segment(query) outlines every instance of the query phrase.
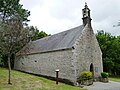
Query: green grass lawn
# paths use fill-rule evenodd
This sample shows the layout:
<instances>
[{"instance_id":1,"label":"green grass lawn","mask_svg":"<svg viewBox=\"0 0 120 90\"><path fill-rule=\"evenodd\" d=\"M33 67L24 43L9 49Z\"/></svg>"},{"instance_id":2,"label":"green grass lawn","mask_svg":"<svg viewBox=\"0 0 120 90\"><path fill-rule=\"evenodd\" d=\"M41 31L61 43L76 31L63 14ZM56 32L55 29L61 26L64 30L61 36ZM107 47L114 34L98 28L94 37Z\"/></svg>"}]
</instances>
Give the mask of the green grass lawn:
<instances>
[{"instance_id":1,"label":"green grass lawn","mask_svg":"<svg viewBox=\"0 0 120 90\"><path fill-rule=\"evenodd\" d=\"M117 82L120 82L120 77L109 77L109 80Z\"/></svg>"},{"instance_id":2,"label":"green grass lawn","mask_svg":"<svg viewBox=\"0 0 120 90\"><path fill-rule=\"evenodd\" d=\"M12 79L12 85L8 85L7 83L8 77L8 70L4 68L0 68L0 90L84 90L86 89L82 89L78 87L72 86L66 84L60 83L57 85L54 83L56 82L48 79L33 75L24 73L18 71L12 70L12 75L11 73Z\"/></svg>"}]
</instances>

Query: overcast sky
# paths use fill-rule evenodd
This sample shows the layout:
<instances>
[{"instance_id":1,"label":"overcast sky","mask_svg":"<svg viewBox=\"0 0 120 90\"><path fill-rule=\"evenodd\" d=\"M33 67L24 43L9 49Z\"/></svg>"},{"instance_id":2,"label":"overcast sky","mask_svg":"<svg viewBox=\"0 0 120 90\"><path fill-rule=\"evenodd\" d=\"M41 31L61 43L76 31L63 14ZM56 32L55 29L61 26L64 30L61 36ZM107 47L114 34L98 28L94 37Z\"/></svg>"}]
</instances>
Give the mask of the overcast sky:
<instances>
[{"instance_id":1,"label":"overcast sky","mask_svg":"<svg viewBox=\"0 0 120 90\"><path fill-rule=\"evenodd\" d=\"M91 11L92 24L92 28L93 27L95 34L97 30L103 30L107 32L109 32L113 35L120 35L120 27L113 27L113 25L117 25L117 23L120 19L120 0L21 0L20 3L23 4L23 7L31 12L31 16L29 18L30 20L29 25L37 26L40 31L42 30L49 34L53 34L73 28L82 24L82 10L84 7L86 1L88 5Z\"/></svg>"}]
</instances>

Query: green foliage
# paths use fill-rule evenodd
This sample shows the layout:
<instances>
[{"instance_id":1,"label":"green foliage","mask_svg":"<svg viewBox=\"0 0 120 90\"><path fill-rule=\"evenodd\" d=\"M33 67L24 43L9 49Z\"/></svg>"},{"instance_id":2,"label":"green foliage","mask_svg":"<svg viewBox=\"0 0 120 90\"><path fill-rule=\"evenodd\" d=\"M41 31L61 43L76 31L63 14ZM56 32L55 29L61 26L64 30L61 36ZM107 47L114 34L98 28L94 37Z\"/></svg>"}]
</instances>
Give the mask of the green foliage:
<instances>
[{"instance_id":1,"label":"green foliage","mask_svg":"<svg viewBox=\"0 0 120 90\"><path fill-rule=\"evenodd\" d=\"M0 53L0 67L3 67L4 65L4 60L2 59L2 55Z\"/></svg>"},{"instance_id":2,"label":"green foliage","mask_svg":"<svg viewBox=\"0 0 120 90\"><path fill-rule=\"evenodd\" d=\"M25 27L23 25L26 25L26 23L30 20L28 20L28 16L30 16L30 11L27 10L23 8L23 5L22 5L19 3L20 0L0 0L0 36L2 36L3 33L7 35L5 37L2 37L0 38L0 55L2 56L0 57L0 65L6 67L8 64L7 64L8 53L7 54L5 52L9 52L6 50L5 49L8 49L11 44L12 47L14 47L14 45L12 46L13 42L9 41L11 39L12 41L17 41L15 39L18 39L16 38L17 37L17 34L21 34L22 31L24 37L26 33L26 36L28 36L26 31L28 31L28 30L25 30L23 31L23 30L21 30L22 27ZM24 41L23 44L25 44L26 40L25 40L26 38L24 38L24 40L21 40L19 39L20 41L16 43L16 45L15 46L19 46L20 45L20 43L22 44L21 41ZM15 47L16 50L15 52L19 51L22 48L22 46L24 46L24 45L22 45L20 47ZM11 63L13 64L14 60L13 60L13 57L14 57L13 55L15 55L15 53L14 54L12 53L12 56L11 57L12 60L11 60ZM21 22L21 26L20 23L16 22L16 19L17 21ZM13 23L14 25L12 25L10 23ZM7 45L7 43L9 43L9 46ZM2 40L5 39L5 37L6 37L6 40ZM16 26L14 22L16 22ZM4 45L3 45L3 41L4 41ZM6 48L2 48L2 47L6 47ZM13 52L14 50L11 50ZM11 42L10 44L9 42ZM21 35L20 35L21 38ZM5 41L8 40L8 41ZM6 42L6 45L5 42ZM22 25L22 24L24 24ZM17 33L17 32L19 32ZM18 29L19 29L19 30ZM21 31L20 30L21 30ZM24 33L23 32L24 32ZM3 45L3 46L2 46ZM3 50L4 49L4 50Z\"/></svg>"},{"instance_id":3,"label":"green foliage","mask_svg":"<svg viewBox=\"0 0 120 90\"><path fill-rule=\"evenodd\" d=\"M27 10L22 7L24 5L19 4L19 1L21 0L0 0L0 16L2 20L1 21L5 22L5 21L14 17L14 16L18 16L20 20L25 21L25 22L30 20L27 19L30 14L30 11Z\"/></svg>"},{"instance_id":4,"label":"green foliage","mask_svg":"<svg viewBox=\"0 0 120 90\"><path fill-rule=\"evenodd\" d=\"M116 36L113 36L109 33L107 33L102 30L100 31L98 31L98 33L96 35L98 41L102 52L103 66L103 70L104 72L108 72L113 74L116 75L120 75L120 53L119 55L120 51L120 36L114 37Z\"/></svg>"},{"instance_id":5,"label":"green foliage","mask_svg":"<svg viewBox=\"0 0 120 90\"><path fill-rule=\"evenodd\" d=\"M12 80L13 84L12 85L8 85L6 84L8 76L8 70L3 68L0 68L0 90L87 90L83 88L82 88L69 85L58 82L60 83L57 85L56 85L55 81L50 80L45 78L42 78L42 77L29 74L28 74L21 72L13 70L12 71L12 75L13 79Z\"/></svg>"},{"instance_id":6,"label":"green foliage","mask_svg":"<svg viewBox=\"0 0 120 90\"><path fill-rule=\"evenodd\" d=\"M83 80L87 80L92 79L92 73L87 71L85 71L80 74L80 79Z\"/></svg>"},{"instance_id":7,"label":"green foliage","mask_svg":"<svg viewBox=\"0 0 120 90\"><path fill-rule=\"evenodd\" d=\"M23 8L21 4L19 4L19 1L21 0L0 0L0 55L5 56L7 57L7 61L0 57L0 66L6 65L6 63L8 63L9 71L8 84L11 84L11 61L14 62L13 60L9 60L14 56L11 55L15 55L15 53L25 45L28 41L28 30L24 29L24 25L28 24L26 22L30 20L27 19L30 14L30 12L28 10L24 9Z\"/></svg>"},{"instance_id":8,"label":"green foliage","mask_svg":"<svg viewBox=\"0 0 120 90\"><path fill-rule=\"evenodd\" d=\"M12 56L13 55L15 55L18 50L24 46L28 41L28 37L29 33L28 33L29 31L23 27L23 22L22 24L21 20L14 18L7 21L7 23L5 22L0 23L0 38L1 36L0 41L0 48L2 55L3 55L5 56L6 54L7 60L6 64L7 63L8 63L9 71L8 84L11 84L11 61L13 62L13 60L11 60Z\"/></svg>"},{"instance_id":9,"label":"green foliage","mask_svg":"<svg viewBox=\"0 0 120 90\"><path fill-rule=\"evenodd\" d=\"M101 74L102 78L108 78L109 74L105 72L102 72Z\"/></svg>"},{"instance_id":10,"label":"green foliage","mask_svg":"<svg viewBox=\"0 0 120 90\"><path fill-rule=\"evenodd\" d=\"M110 75L109 80L111 81L120 82L120 76L113 76L111 77Z\"/></svg>"},{"instance_id":11,"label":"green foliage","mask_svg":"<svg viewBox=\"0 0 120 90\"><path fill-rule=\"evenodd\" d=\"M31 33L32 33L31 36L32 41L43 38L44 37L48 36L48 34L43 31L39 31L37 27L31 26L29 27L28 27Z\"/></svg>"},{"instance_id":12,"label":"green foliage","mask_svg":"<svg viewBox=\"0 0 120 90\"><path fill-rule=\"evenodd\" d=\"M7 56L2 54L1 52L0 54L0 67L7 67L8 66L7 61Z\"/></svg>"}]
</instances>

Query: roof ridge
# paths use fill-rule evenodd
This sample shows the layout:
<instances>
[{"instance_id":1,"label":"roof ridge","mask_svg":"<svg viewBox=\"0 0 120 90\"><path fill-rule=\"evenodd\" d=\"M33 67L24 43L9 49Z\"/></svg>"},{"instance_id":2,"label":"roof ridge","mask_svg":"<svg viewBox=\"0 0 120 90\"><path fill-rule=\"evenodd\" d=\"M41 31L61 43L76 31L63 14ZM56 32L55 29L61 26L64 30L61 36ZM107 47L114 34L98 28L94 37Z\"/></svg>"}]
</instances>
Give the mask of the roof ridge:
<instances>
[{"instance_id":1,"label":"roof ridge","mask_svg":"<svg viewBox=\"0 0 120 90\"><path fill-rule=\"evenodd\" d=\"M60 34L68 31L72 30L81 26L82 26L84 25L81 25L77 26L67 30L59 32L50 36L43 37L43 38L32 41L33 42L37 41L48 38L52 36Z\"/></svg>"}]
</instances>

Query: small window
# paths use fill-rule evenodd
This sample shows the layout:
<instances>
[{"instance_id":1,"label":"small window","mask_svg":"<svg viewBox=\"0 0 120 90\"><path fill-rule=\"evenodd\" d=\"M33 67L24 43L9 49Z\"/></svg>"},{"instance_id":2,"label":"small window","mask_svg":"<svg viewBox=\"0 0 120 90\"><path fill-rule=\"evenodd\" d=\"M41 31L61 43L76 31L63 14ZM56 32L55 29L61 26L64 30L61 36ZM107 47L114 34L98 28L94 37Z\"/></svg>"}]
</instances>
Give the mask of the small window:
<instances>
[{"instance_id":1,"label":"small window","mask_svg":"<svg viewBox=\"0 0 120 90\"><path fill-rule=\"evenodd\" d=\"M86 13L86 11L83 12Z\"/></svg>"},{"instance_id":2,"label":"small window","mask_svg":"<svg viewBox=\"0 0 120 90\"><path fill-rule=\"evenodd\" d=\"M100 68L96 67L95 68L95 72L96 72L100 71L98 69Z\"/></svg>"}]
</instances>

